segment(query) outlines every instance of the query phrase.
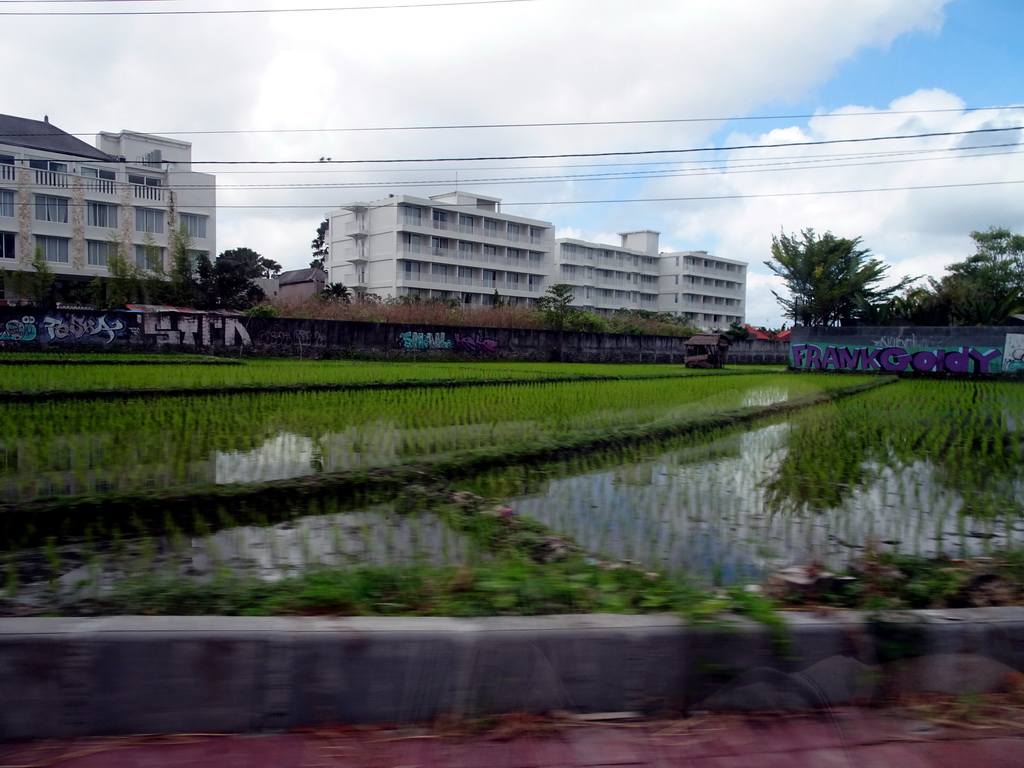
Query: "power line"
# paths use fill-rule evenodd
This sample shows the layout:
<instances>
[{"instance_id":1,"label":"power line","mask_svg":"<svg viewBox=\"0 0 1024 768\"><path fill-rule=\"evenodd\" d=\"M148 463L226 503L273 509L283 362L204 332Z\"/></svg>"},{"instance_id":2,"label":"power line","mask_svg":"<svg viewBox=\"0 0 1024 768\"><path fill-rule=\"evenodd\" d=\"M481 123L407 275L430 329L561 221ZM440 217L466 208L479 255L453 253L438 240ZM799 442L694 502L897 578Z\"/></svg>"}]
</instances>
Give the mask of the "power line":
<instances>
[{"instance_id":1,"label":"power line","mask_svg":"<svg viewBox=\"0 0 1024 768\"><path fill-rule=\"evenodd\" d=\"M386 126L323 128L237 129L182 130L176 131L150 130L139 132L161 136L192 135L245 135L301 133L399 132L450 130L505 129L614 126L731 122L740 121L748 122L776 120L793 120L858 117L879 117L892 115L983 112L1022 110L1024 105L992 106L914 110L870 111L824 114L797 114L679 118L666 118L623 120L467 124L449 124L410 126ZM18 133L5 136L34 137L51 136L51 133ZM98 131L67 132L74 136L94 136ZM107 2L112 0L78 0L93 2ZM0 0L0 2L19 2L23 0ZM51 0L55 2L64 2L68 0ZM149 0L163 2L172 0Z\"/></svg>"},{"instance_id":2,"label":"power line","mask_svg":"<svg viewBox=\"0 0 1024 768\"><path fill-rule=\"evenodd\" d=\"M968 159L1024 153L1022 149L974 154L966 158L932 157L906 157L905 155L931 154L1018 147L1016 143L975 147L959 147L946 150L933 150L899 153L895 156L869 155L863 158L877 158L863 162L835 162L836 156L828 156L823 159L801 159L791 162L754 163L735 165L723 165L706 167L575 174L472 178L460 178L458 184L465 185L548 183L649 179L756 173L825 170L916 162L928 162L955 159ZM452 183L451 179L434 178L339 183L308 182L245 184L175 184L174 189L192 189L289 190L421 187Z\"/></svg>"},{"instance_id":3,"label":"power line","mask_svg":"<svg viewBox=\"0 0 1024 768\"><path fill-rule=\"evenodd\" d=\"M438 2L310 8L270 8L178 10L138 11L0 11L0 16L45 17L61 16L65 17L110 16L159 16L182 15L241 15L291 13L339 12L396 9L413 9L447 7L488 5L534 2L539 2L543 0L443 0Z\"/></svg>"},{"instance_id":4,"label":"power line","mask_svg":"<svg viewBox=\"0 0 1024 768\"><path fill-rule=\"evenodd\" d=\"M192 161L193 165L305 165L330 164L339 165L450 162L468 162L514 160L606 157L617 157L668 154L686 154L702 152L721 152L745 150L819 146L880 141L944 137L1022 131L1022 126L1001 128L985 128L960 131L933 132L916 134L820 140L803 142L781 142L765 144L751 144L720 147L708 147L673 149L636 150L575 153L452 157L432 158L338 160L323 158L319 160L256 160Z\"/></svg>"},{"instance_id":5,"label":"power line","mask_svg":"<svg viewBox=\"0 0 1024 768\"><path fill-rule=\"evenodd\" d=\"M553 206L684 202L801 197L821 195L841 195L970 188L1024 184L1024 179L1012 180L924 185L832 190L823 190L694 196L651 198L625 198L582 200L562 200L514 202L502 201L502 207L534 207ZM220 204L194 207L213 210L334 210L339 207L336 202L318 205L308 204L275 205L271 204ZM462 206L455 204L446 204L447 208L456 209L464 207L478 210L472 206ZM389 204L385 201L376 207L384 207Z\"/></svg>"}]
</instances>

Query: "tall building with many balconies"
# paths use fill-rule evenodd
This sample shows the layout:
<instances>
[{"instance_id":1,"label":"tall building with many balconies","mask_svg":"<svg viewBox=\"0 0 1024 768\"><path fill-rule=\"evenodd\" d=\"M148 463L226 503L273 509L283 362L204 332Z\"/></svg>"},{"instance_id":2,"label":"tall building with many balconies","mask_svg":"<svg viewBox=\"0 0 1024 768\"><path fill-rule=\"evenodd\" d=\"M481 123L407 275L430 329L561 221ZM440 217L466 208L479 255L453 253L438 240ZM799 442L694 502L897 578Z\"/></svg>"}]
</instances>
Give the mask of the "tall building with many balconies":
<instances>
[{"instance_id":1,"label":"tall building with many balconies","mask_svg":"<svg viewBox=\"0 0 1024 768\"><path fill-rule=\"evenodd\" d=\"M704 251L659 253L659 233L649 230L623 232L619 246L567 238L553 239L553 223L500 213L500 199L456 191L426 198L401 195L370 203L354 203L328 214L331 246L326 266L331 283L342 283L356 291L384 296L416 295L425 298L456 298L465 304L490 304L496 292L505 302L532 303L553 284L567 284L573 287L574 306L607 315L619 309L640 309L688 317L698 326L723 329L745 319L746 263L712 256Z\"/></svg>"},{"instance_id":2,"label":"tall building with many balconies","mask_svg":"<svg viewBox=\"0 0 1024 768\"><path fill-rule=\"evenodd\" d=\"M174 234L179 228L189 235L193 252L215 253L215 176L191 170L191 143L128 131L98 134L95 147L44 121L0 115L0 268L10 271L28 271L38 248L55 274L60 292L67 294L72 287L107 275L110 255L120 252L144 270L169 269L167 251Z\"/></svg>"},{"instance_id":3,"label":"tall building with many balconies","mask_svg":"<svg viewBox=\"0 0 1024 768\"><path fill-rule=\"evenodd\" d=\"M401 195L370 203L355 203L328 214L331 244L325 267L331 283L342 283L357 292L391 296L456 299L467 305L491 304L496 292L505 302L526 303L537 298L549 283L553 226L548 222L501 213L499 198L455 192L425 198Z\"/></svg>"},{"instance_id":4,"label":"tall building with many balconies","mask_svg":"<svg viewBox=\"0 0 1024 768\"><path fill-rule=\"evenodd\" d=\"M742 324L745 318L747 263L710 255L705 251L662 253L660 261L661 273L660 282L659 310L690 318L696 326L725 329L734 322Z\"/></svg>"}]
</instances>

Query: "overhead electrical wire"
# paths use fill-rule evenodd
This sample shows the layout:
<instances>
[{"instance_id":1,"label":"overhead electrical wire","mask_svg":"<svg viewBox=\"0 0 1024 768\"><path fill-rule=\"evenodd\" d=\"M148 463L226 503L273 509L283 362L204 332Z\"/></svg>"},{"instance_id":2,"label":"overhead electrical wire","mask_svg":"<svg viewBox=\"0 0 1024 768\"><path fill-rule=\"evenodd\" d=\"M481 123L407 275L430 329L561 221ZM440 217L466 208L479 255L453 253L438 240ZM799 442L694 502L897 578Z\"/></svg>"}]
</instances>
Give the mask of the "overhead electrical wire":
<instances>
[{"instance_id":1,"label":"overhead electrical wire","mask_svg":"<svg viewBox=\"0 0 1024 768\"><path fill-rule=\"evenodd\" d=\"M619 126L700 123L722 123L742 121L800 120L860 117L880 117L909 114L972 113L980 112L1024 110L1024 105L993 106L912 110L870 111L818 114L793 114L644 119L626 120L502 123L478 123L407 126L367 126L324 128L229 129L189 130L148 130L139 132L163 136L217 135L248 135L306 133L410 132L417 131L500 129ZM5 135L21 137L34 137L51 136L53 133L24 132ZM99 131L67 131L71 136L86 137L95 135ZM91 2L104 2L112 0L87 0ZM174 0L148 0L155 2L165 2ZM1 3L21 0L0 0Z\"/></svg>"},{"instance_id":2,"label":"overhead electrical wire","mask_svg":"<svg viewBox=\"0 0 1024 768\"><path fill-rule=\"evenodd\" d=\"M960 158L916 156L921 152L903 153L898 157L864 156L879 158L864 162L835 162L835 156L826 160L802 159L789 162L755 163L688 168L594 173L590 174L565 174L457 179L459 185L550 183L588 181L645 179L734 175L732 174L822 170L956 159L968 159L1024 153L1024 149L995 152L983 152ZM439 179L415 179L335 183L309 182L246 184L175 184L175 189L198 189L215 187L219 190L237 189L246 190L358 189L363 188L390 188L432 186L453 183L451 178ZM931 154L1019 147L1018 143L925 151ZM915 155L908 158L905 154Z\"/></svg>"},{"instance_id":3,"label":"overhead electrical wire","mask_svg":"<svg viewBox=\"0 0 1024 768\"><path fill-rule=\"evenodd\" d=\"M651 198L622 198L608 199L529 201L516 202L502 201L502 207L532 207L578 205L685 202L815 196L820 195L841 195L871 193L970 188L1024 184L1024 179L909 186L883 187L857 189L821 190L760 193L741 193L733 194ZM307 204L299 205L291 205L219 204L202 207L211 209L250 210L330 210L338 207L337 202L318 205ZM384 207L390 203L384 202L379 207ZM459 205L449 206L458 209Z\"/></svg>"},{"instance_id":4,"label":"overhead electrical wire","mask_svg":"<svg viewBox=\"0 0 1024 768\"><path fill-rule=\"evenodd\" d=\"M743 150L759 150L790 147L804 147L915 139L1002 133L1024 130L1024 125L1011 127L987 128L900 135L892 135L819 140L799 142L780 142L709 147L562 153L421 158L389 158L336 160L324 157L314 160L192 160L190 165L349 165L415 163L460 162L607 157L619 157L716 152L727 152Z\"/></svg>"}]
</instances>

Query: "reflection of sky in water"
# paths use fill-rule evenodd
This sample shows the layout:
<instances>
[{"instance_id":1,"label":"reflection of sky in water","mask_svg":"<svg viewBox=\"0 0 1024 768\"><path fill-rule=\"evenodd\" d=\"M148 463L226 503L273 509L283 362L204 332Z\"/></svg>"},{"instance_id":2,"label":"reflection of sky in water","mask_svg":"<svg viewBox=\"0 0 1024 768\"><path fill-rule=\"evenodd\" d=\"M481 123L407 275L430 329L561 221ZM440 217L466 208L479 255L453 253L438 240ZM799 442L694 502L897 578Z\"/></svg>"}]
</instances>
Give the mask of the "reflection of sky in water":
<instances>
[{"instance_id":1,"label":"reflection of sky in water","mask_svg":"<svg viewBox=\"0 0 1024 768\"><path fill-rule=\"evenodd\" d=\"M219 484L279 480L314 473L314 457L319 455L319 448L310 438L291 433L283 432L267 440L261 447L248 451L218 452L215 456L215 482Z\"/></svg>"},{"instance_id":2,"label":"reflection of sky in water","mask_svg":"<svg viewBox=\"0 0 1024 768\"><path fill-rule=\"evenodd\" d=\"M867 465L868 483L850 491L839 508L771 513L767 506L764 485L786 455L787 423L730 436L709 445L666 454L636 463L546 482L538 492L508 501L515 509L575 538L588 550L610 557L631 559L652 567L719 578L724 584L754 578L781 565L818 559L833 567L845 567L858 547L872 540L884 548L897 547L900 551L919 553L980 554L988 547L1024 539L1024 524L1016 518L1024 499L1020 481L1016 484L1018 507L1007 511L1015 518L1009 529L1005 519L985 520L958 515L964 498L938 484L934 467L924 461L904 466Z\"/></svg>"}]
</instances>

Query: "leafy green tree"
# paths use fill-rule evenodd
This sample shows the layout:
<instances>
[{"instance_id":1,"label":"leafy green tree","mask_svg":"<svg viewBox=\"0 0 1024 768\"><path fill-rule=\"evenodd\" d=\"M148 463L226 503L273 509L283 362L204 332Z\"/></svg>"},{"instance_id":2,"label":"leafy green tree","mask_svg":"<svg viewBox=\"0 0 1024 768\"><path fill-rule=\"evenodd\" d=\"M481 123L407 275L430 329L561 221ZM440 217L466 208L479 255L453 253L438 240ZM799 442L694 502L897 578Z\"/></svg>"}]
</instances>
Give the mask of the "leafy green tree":
<instances>
[{"instance_id":1,"label":"leafy green tree","mask_svg":"<svg viewBox=\"0 0 1024 768\"><path fill-rule=\"evenodd\" d=\"M764 262L769 269L784 280L788 296L773 292L785 315L804 325L833 326L859 320L862 314L861 307L865 301L869 304L884 303L911 284L915 278L906 278L888 287L881 287L889 266L869 255L871 250L861 247L861 238L838 238L829 231L820 237L811 229L805 229L797 236L782 234L772 237L772 259Z\"/></svg>"},{"instance_id":2,"label":"leafy green tree","mask_svg":"<svg viewBox=\"0 0 1024 768\"><path fill-rule=\"evenodd\" d=\"M537 309L543 321L558 332L558 346L559 360L564 362L564 332L580 310L571 304L574 300L573 287L567 284L555 284L548 288L547 292L537 300Z\"/></svg>"},{"instance_id":3,"label":"leafy green tree","mask_svg":"<svg viewBox=\"0 0 1024 768\"><path fill-rule=\"evenodd\" d=\"M932 303L946 308L951 323L965 325L999 325L1011 315L1024 310L1024 237L1007 229L993 227L984 232L972 231L971 237L975 245L975 253L963 261L950 265L941 280L931 282Z\"/></svg>"},{"instance_id":4,"label":"leafy green tree","mask_svg":"<svg viewBox=\"0 0 1024 768\"><path fill-rule=\"evenodd\" d=\"M543 320L555 330L561 331L565 329L573 315L580 309L571 305L575 299L572 286L565 284L555 284L548 288L546 294L537 299L536 307Z\"/></svg>"},{"instance_id":5,"label":"leafy green tree","mask_svg":"<svg viewBox=\"0 0 1024 768\"><path fill-rule=\"evenodd\" d=\"M53 306L56 301L56 276L46 259L41 248L37 245L31 264L32 270L22 270L11 272L10 283L20 298L26 299L32 304L38 306Z\"/></svg>"},{"instance_id":6,"label":"leafy green tree","mask_svg":"<svg viewBox=\"0 0 1024 768\"><path fill-rule=\"evenodd\" d=\"M264 291L253 281L266 275L269 262L276 264L249 248L241 247L222 252L213 263L212 272L204 274L204 270L199 271L200 284L204 282L211 288L209 295L210 308L245 309L265 298Z\"/></svg>"},{"instance_id":7,"label":"leafy green tree","mask_svg":"<svg viewBox=\"0 0 1024 768\"><path fill-rule=\"evenodd\" d=\"M327 243L327 235L329 231L329 219L324 219L317 228L316 235L312 241L311 245L313 258L309 266L312 268L324 270L325 261L329 253L329 246Z\"/></svg>"},{"instance_id":8,"label":"leafy green tree","mask_svg":"<svg viewBox=\"0 0 1024 768\"><path fill-rule=\"evenodd\" d=\"M730 324L728 329L724 332L724 336L731 341L739 341L746 340L750 334L745 325L739 321L735 321Z\"/></svg>"}]
</instances>

